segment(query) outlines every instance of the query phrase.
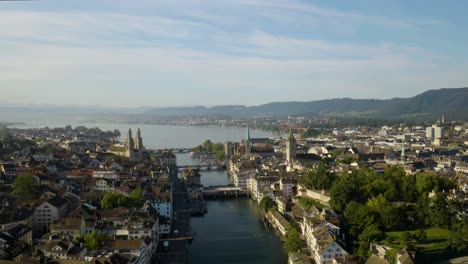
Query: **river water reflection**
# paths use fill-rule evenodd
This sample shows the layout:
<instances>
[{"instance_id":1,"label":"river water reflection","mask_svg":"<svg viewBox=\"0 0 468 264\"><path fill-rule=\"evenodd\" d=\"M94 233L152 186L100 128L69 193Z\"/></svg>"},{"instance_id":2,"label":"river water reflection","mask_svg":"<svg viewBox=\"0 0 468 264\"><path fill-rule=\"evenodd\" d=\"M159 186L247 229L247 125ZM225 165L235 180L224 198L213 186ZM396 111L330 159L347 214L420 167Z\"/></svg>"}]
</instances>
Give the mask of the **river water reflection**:
<instances>
[{"instance_id":1,"label":"river water reflection","mask_svg":"<svg viewBox=\"0 0 468 264\"><path fill-rule=\"evenodd\" d=\"M213 200L207 201L208 212L205 216L192 218L192 228L194 235L194 239L189 248L189 263L285 263L286 261L281 242L277 235L272 231L267 231L260 219L260 212L256 203L248 198L240 198L229 200ZM229 184L229 179L225 171L202 171L201 181L204 186ZM197 164L197 160L192 158L187 154L178 154L178 164Z\"/></svg>"}]
</instances>

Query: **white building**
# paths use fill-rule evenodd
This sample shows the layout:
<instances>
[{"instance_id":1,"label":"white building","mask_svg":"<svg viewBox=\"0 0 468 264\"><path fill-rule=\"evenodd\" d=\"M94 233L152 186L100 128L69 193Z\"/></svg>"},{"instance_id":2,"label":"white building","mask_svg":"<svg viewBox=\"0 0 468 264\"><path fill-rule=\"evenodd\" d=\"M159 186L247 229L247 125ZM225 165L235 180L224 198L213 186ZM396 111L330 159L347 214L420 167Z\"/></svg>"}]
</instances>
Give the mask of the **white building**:
<instances>
[{"instance_id":1,"label":"white building","mask_svg":"<svg viewBox=\"0 0 468 264\"><path fill-rule=\"evenodd\" d=\"M287 201L291 199L293 194L293 189L294 181L290 178L281 178L280 183L280 188L283 192L284 196L286 200Z\"/></svg>"},{"instance_id":2,"label":"white building","mask_svg":"<svg viewBox=\"0 0 468 264\"><path fill-rule=\"evenodd\" d=\"M97 191L104 192L114 192L115 188L113 183L112 181L105 178L101 178L102 179L98 179L96 182L95 190Z\"/></svg>"},{"instance_id":3,"label":"white building","mask_svg":"<svg viewBox=\"0 0 468 264\"><path fill-rule=\"evenodd\" d=\"M118 172L114 170L94 170L93 173L93 177L96 178L113 179L119 179L120 176Z\"/></svg>"},{"instance_id":4,"label":"white building","mask_svg":"<svg viewBox=\"0 0 468 264\"><path fill-rule=\"evenodd\" d=\"M262 199L264 195L263 190L264 192L264 188L266 188L272 184L278 181L279 177L277 176L257 176L259 175L249 178L248 185L248 190L250 191L251 197L259 203Z\"/></svg>"},{"instance_id":5,"label":"white building","mask_svg":"<svg viewBox=\"0 0 468 264\"><path fill-rule=\"evenodd\" d=\"M43 202L34 210L34 233L43 233L48 232L50 225L55 221L61 220L65 216L67 212L68 200L59 196L55 196Z\"/></svg>"}]
</instances>

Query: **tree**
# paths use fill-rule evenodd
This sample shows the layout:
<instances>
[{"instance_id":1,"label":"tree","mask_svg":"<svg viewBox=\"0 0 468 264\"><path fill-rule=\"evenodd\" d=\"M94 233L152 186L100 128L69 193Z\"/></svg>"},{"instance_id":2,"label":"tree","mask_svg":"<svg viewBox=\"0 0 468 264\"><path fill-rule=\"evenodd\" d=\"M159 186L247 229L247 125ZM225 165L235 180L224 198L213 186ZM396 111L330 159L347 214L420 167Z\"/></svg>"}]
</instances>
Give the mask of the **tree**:
<instances>
[{"instance_id":1,"label":"tree","mask_svg":"<svg viewBox=\"0 0 468 264\"><path fill-rule=\"evenodd\" d=\"M99 250L102 248L103 244L106 239L106 235L98 233L95 229L92 233L88 234L85 235L84 238L85 247L89 250Z\"/></svg>"},{"instance_id":2,"label":"tree","mask_svg":"<svg viewBox=\"0 0 468 264\"><path fill-rule=\"evenodd\" d=\"M323 162L319 162L315 168L309 168L308 172L302 180L302 181L306 188L315 189L326 189L326 190L330 189L333 183L336 179L336 176L328 170L327 165L326 163L322 161Z\"/></svg>"},{"instance_id":3,"label":"tree","mask_svg":"<svg viewBox=\"0 0 468 264\"><path fill-rule=\"evenodd\" d=\"M333 159L336 159L338 156L339 155L344 152L344 149L336 148L338 149L335 149L331 151L331 155Z\"/></svg>"},{"instance_id":4,"label":"tree","mask_svg":"<svg viewBox=\"0 0 468 264\"><path fill-rule=\"evenodd\" d=\"M369 254L369 243L382 237L383 234L376 224L372 224L372 225L367 226L359 236L359 245L358 255L363 256L368 256Z\"/></svg>"},{"instance_id":5,"label":"tree","mask_svg":"<svg viewBox=\"0 0 468 264\"><path fill-rule=\"evenodd\" d=\"M451 235L451 247L458 253L466 252L468 249L468 218L466 217L465 217L462 222L457 223L452 225Z\"/></svg>"},{"instance_id":6,"label":"tree","mask_svg":"<svg viewBox=\"0 0 468 264\"><path fill-rule=\"evenodd\" d=\"M18 176L16 180L13 184L13 189L12 194L16 196L23 197L29 199L36 198L39 194L40 192L38 183L34 176L30 174L26 174L24 175Z\"/></svg>"},{"instance_id":7,"label":"tree","mask_svg":"<svg viewBox=\"0 0 468 264\"><path fill-rule=\"evenodd\" d=\"M223 160L225 157L225 153L223 152L218 152L220 151L216 152L216 158L219 160Z\"/></svg>"},{"instance_id":8,"label":"tree","mask_svg":"<svg viewBox=\"0 0 468 264\"><path fill-rule=\"evenodd\" d=\"M421 229L417 231L414 235L414 236L418 242L425 242L427 239L427 233L423 230Z\"/></svg>"},{"instance_id":9,"label":"tree","mask_svg":"<svg viewBox=\"0 0 468 264\"><path fill-rule=\"evenodd\" d=\"M372 183L378 178L376 173L368 169L359 169L354 171L349 175L342 175L333 185L330 191L331 200L330 203L333 208L338 211L342 212L350 201L355 201L361 203L365 203L372 195Z\"/></svg>"},{"instance_id":10,"label":"tree","mask_svg":"<svg viewBox=\"0 0 468 264\"><path fill-rule=\"evenodd\" d=\"M285 242L284 245L286 252L290 253L291 252L296 252L301 248L302 244L302 242L299 234L297 230L293 226L289 226L286 236Z\"/></svg>"},{"instance_id":11,"label":"tree","mask_svg":"<svg viewBox=\"0 0 468 264\"><path fill-rule=\"evenodd\" d=\"M130 194L131 202L132 203L134 207L140 208L144 205L143 190L139 188L138 189L134 189Z\"/></svg>"},{"instance_id":12,"label":"tree","mask_svg":"<svg viewBox=\"0 0 468 264\"><path fill-rule=\"evenodd\" d=\"M351 236L356 237L360 235L365 228L371 225L375 222L375 213L370 210L368 206L359 203L352 200L346 207L343 214L346 221L349 226L351 226L349 233Z\"/></svg>"},{"instance_id":13,"label":"tree","mask_svg":"<svg viewBox=\"0 0 468 264\"><path fill-rule=\"evenodd\" d=\"M263 210L268 211L275 208L276 207L276 203L268 196L266 196L262 198L259 205Z\"/></svg>"},{"instance_id":14,"label":"tree","mask_svg":"<svg viewBox=\"0 0 468 264\"><path fill-rule=\"evenodd\" d=\"M427 214L425 218L426 224L445 228L450 227L452 220L454 216L454 212L447 199L445 193L437 193L436 196L429 199L429 203L427 207Z\"/></svg>"},{"instance_id":15,"label":"tree","mask_svg":"<svg viewBox=\"0 0 468 264\"><path fill-rule=\"evenodd\" d=\"M2 144L6 144L5 145L13 142L13 138L10 131L7 127L0 127L0 139L2 142Z\"/></svg>"},{"instance_id":16,"label":"tree","mask_svg":"<svg viewBox=\"0 0 468 264\"><path fill-rule=\"evenodd\" d=\"M202 145L204 151L211 152L212 150L212 144L211 140L207 139Z\"/></svg>"},{"instance_id":17,"label":"tree","mask_svg":"<svg viewBox=\"0 0 468 264\"><path fill-rule=\"evenodd\" d=\"M396 263L397 259L397 254L399 250L397 249L393 249L393 248L386 251L385 256L389 263L393 264Z\"/></svg>"},{"instance_id":18,"label":"tree","mask_svg":"<svg viewBox=\"0 0 468 264\"><path fill-rule=\"evenodd\" d=\"M101 201L101 207L105 209L108 208L114 208L118 207L118 203L119 195L115 193L106 193Z\"/></svg>"},{"instance_id":19,"label":"tree","mask_svg":"<svg viewBox=\"0 0 468 264\"><path fill-rule=\"evenodd\" d=\"M372 198L368 200L367 205L371 211L372 211L379 215L380 223L388 230L398 224L400 220L400 213L397 208L394 208L392 204L388 202L386 198L381 194L376 197Z\"/></svg>"},{"instance_id":20,"label":"tree","mask_svg":"<svg viewBox=\"0 0 468 264\"><path fill-rule=\"evenodd\" d=\"M414 236L409 232L407 231L403 233L403 240L405 245L409 245L414 239Z\"/></svg>"},{"instance_id":21,"label":"tree","mask_svg":"<svg viewBox=\"0 0 468 264\"><path fill-rule=\"evenodd\" d=\"M122 194L118 193L106 193L101 201L101 207L104 208L110 208L123 207L132 208L130 207L141 208L144 204L143 191L140 189L134 189L129 196L126 196Z\"/></svg>"}]
</instances>

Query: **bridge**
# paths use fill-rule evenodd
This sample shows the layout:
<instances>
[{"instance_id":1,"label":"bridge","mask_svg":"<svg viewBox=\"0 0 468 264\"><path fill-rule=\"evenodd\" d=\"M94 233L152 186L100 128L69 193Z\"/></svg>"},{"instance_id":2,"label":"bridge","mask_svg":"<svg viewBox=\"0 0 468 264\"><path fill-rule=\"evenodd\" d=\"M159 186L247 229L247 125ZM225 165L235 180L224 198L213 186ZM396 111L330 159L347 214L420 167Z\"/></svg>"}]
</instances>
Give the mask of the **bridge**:
<instances>
[{"instance_id":1,"label":"bridge","mask_svg":"<svg viewBox=\"0 0 468 264\"><path fill-rule=\"evenodd\" d=\"M246 198L249 194L247 190L243 190L239 187L235 187L234 185L223 185L219 186L213 186L207 187L203 189L203 197L206 198L236 198L240 196L246 196Z\"/></svg>"},{"instance_id":2,"label":"bridge","mask_svg":"<svg viewBox=\"0 0 468 264\"><path fill-rule=\"evenodd\" d=\"M169 152L178 153L188 153L192 150L189 148L167 148L165 149L149 149L150 152L157 153Z\"/></svg>"},{"instance_id":3,"label":"bridge","mask_svg":"<svg viewBox=\"0 0 468 264\"><path fill-rule=\"evenodd\" d=\"M226 168L227 167L221 164L219 165L206 165L200 164L202 165L182 165L178 166L178 170L181 171L188 168L192 168L196 169L200 171L220 170L225 170Z\"/></svg>"}]
</instances>

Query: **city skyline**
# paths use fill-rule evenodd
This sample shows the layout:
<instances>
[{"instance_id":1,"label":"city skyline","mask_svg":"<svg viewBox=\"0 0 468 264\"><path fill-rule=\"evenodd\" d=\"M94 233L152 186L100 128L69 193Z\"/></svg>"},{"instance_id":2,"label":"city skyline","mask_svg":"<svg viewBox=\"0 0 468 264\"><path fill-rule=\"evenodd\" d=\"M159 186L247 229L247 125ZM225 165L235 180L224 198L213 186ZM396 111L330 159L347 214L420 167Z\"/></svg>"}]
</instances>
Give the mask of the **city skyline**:
<instances>
[{"instance_id":1,"label":"city skyline","mask_svg":"<svg viewBox=\"0 0 468 264\"><path fill-rule=\"evenodd\" d=\"M459 2L448 4L423 1L406 2L360 1L345 3L337 1L287 1L242 0L238 1L182 1L175 3L168 1L141 1L137 3L124 1L81 1L77 3L66 3L55 1L1 2L0 21L0 90L3 103L15 104L64 105L97 105L109 107L172 106L201 105L257 105L277 101L309 101L342 97L386 99L396 97L410 97L427 90L452 87L465 87L468 51L463 46L468 36L462 33L467 20L463 13L468 4Z\"/></svg>"}]
</instances>

